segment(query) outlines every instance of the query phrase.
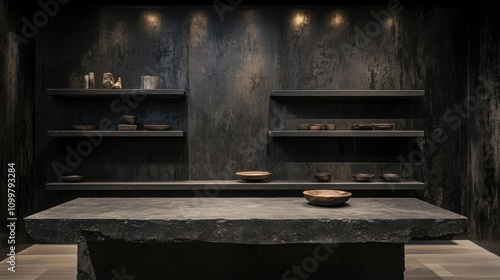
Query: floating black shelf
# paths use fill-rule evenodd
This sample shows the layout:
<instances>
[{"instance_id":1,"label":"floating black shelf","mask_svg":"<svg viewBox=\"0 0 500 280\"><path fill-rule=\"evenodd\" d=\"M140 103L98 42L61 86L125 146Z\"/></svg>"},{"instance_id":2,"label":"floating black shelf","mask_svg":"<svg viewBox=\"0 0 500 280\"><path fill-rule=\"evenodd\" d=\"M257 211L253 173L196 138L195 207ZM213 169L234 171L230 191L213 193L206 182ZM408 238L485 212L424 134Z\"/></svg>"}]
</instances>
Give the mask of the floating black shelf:
<instances>
[{"instance_id":1,"label":"floating black shelf","mask_svg":"<svg viewBox=\"0 0 500 280\"><path fill-rule=\"evenodd\" d=\"M357 97L367 97L372 98L385 97L402 98L417 97L421 97L425 95L425 90L272 90L271 93L271 97L275 99L279 99L281 98L285 99L292 98L334 98Z\"/></svg>"},{"instance_id":2,"label":"floating black shelf","mask_svg":"<svg viewBox=\"0 0 500 280\"><path fill-rule=\"evenodd\" d=\"M269 136L272 137L424 137L424 130L330 130L332 131L324 130L315 131L309 130L287 130L283 131L269 131Z\"/></svg>"},{"instance_id":3,"label":"floating black shelf","mask_svg":"<svg viewBox=\"0 0 500 280\"><path fill-rule=\"evenodd\" d=\"M89 182L67 183L50 183L46 184L46 189L49 190L63 191L68 190L74 191L91 190L110 190L121 191L136 190L140 191L163 190L167 191L192 190L277 190L297 190L320 189L362 190L422 190L426 184L416 181L388 182L379 181L367 182L339 181L324 182L310 181L276 181L250 182L226 180L187 180L185 181L158 181L136 182Z\"/></svg>"},{"instance_id":4,"label":"floating black shelf","mask_svg":"<svg viewBox=\"0 0 500 280\"><path fill-rule=\"evenodd\" d=\"M48 136L53 137L185 137L185 131L150 131L146 130L126 131L115 131L117 130L110 131L90 130L86 131L74 130L60 130L56 131L48 131Z\"/></svg>"},{"instance_id":5,"label":"floating black shelf","mask_svg":"<svg viewBox=\"0 0 500 280\"><path fill-rule=\"evenodd\" d=\"M65 97L86 98L101 98L118 97L126 95L150 98L186 98L186 90L182 89L159 89L155 90L135 89L47 89L47 94L51 96Z\"/></svg>"}]
</instances>

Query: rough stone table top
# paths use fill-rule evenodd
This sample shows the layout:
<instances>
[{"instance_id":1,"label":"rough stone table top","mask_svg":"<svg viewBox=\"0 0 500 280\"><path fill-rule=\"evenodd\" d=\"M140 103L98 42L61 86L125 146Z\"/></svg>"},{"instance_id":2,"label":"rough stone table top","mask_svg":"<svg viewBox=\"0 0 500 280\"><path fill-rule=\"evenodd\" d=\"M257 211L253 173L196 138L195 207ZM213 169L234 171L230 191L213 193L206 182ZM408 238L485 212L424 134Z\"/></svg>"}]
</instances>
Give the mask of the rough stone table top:
<instances>
[{"instance_id":1,"label":"rough stone table top","mask_svg":"<svg viewBox=\"0 0 500 280\"><path fill-rule=\"evenodd\" d=\"M303 198L221 198L193 197L191 198L79 198L25 218L27 230L34 239L40 242L71 243L87 240L101 240L110 239L137 242L172 242L195 241L246 244L324 243L351 243L366 242L403 243L413 238L419 238L451 236L464 232L467 218L414 198L352 198L342 207L320 207L311 205Z\"/></svg>"}]
</instances>

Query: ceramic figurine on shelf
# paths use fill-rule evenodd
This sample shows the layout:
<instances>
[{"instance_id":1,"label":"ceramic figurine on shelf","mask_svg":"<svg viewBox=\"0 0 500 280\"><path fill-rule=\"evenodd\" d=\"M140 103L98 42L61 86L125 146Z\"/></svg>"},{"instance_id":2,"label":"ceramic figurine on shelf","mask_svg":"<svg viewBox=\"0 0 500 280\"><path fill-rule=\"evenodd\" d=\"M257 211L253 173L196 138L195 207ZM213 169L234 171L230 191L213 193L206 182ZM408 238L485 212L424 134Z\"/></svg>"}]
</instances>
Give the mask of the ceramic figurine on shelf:
<instances>
[{"instance_id":1,"label":"ceramic figurine on shelf","mask_svg":"<svg viewBox=\"0 0 500 280\"><path fill-rule=\"evenodd\" d=\"M89 72L88 77L89 75L89 88L91 89L95 89L95 79L94 72Z\"/></svg>"},{"instance_id":2,"label":"ceramic figurine on shelf","mask_svg":"<svg viewBox=\"0 0 500 280\"><path fill-rule=\"evenodd\" d=\"M114 79L112 74L110 73L103 73L103 78L102 82L104 90L105 89L111 89L113 87L114 83Z\"/></svg>"},{"instance_id":3,"label":"ceramic figurine on shelf","mask_svg":"<svg viewBox=\"0 0 500 280\"><path fill-rule=\"evenodd\" d=\"M118 81L110 88L114 89L122 89L121 77L118 77Z\"/></svg>"},{"instance_id":4,"label":"ceramic figurine on shelf","mask_svg":"<svg viewBox=\"0 0 500 280\"><path fill-rule=\"evenodd\" d=\"M84 83L83 85L84 89L89 89L90 84L89 81L89 75L84 75Z\"/></svg>"}]
</instances>

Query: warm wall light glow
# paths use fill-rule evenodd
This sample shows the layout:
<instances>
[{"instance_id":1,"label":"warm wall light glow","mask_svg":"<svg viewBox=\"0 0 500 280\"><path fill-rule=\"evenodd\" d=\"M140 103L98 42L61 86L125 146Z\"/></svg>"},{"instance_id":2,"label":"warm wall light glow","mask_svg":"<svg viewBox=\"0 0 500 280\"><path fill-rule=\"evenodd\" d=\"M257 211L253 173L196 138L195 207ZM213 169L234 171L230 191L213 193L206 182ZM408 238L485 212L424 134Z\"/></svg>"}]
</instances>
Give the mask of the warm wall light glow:
<instances>
[{"instance_id":1,"label":"warm wall light glow","mask_svg":"<svg viewBox=\"0 0 500 280\"><path fill-rule=\"evenodd\" d=\"M150 11L144 13L143 18L144 25L147 30L147 31L154 32L158 32L160 28L161 22L161 17L158 13Z\"/></svg>"},{"instance_id":2,"label":"warm wall light glow","mask_svg":"<svg viewBox=\"0 0 500 280\"><path fill-rule=\"evenodd\" d=\"M309 24L309 20L310 20L309 16L302 12L296 12L293 18L293 23L294 27L299 28L305 25Z\"/></svg>"},{"instance_id":3,"label":"warm wall light glow","mask_svg":"<svg viewBox=\"0 0 500 280\"><path fill-rule=\"evenodd\" d=\"M386 20L386 26L388 27L392 27L395 23L395 22L394 18L390 17L389 16Z\"/></svg>"},{"instance_id":4,"label":"warm wall light glow","mask_svg":"<svg viewBox=\"0 0 500 280\"><path fill-rule=\"evenodd\" d=\"M339 13L333 13L330 20L330 24L333 26L339 26L343 24L344 24L344 17Z\"/></svg>"},{"instance_id":5,"label":"warm wall light glow","mask_svg":"<svg viewBox=\"0 0 500 280\"><path fill-rule=\"evenodd\" d=\"M195 47L201 47L207 43L208 33L208 19L204 11L192 11L192 19L190 25L190 31L191 29L190 36L191 44Z\"/></svg>"}]
</instances>

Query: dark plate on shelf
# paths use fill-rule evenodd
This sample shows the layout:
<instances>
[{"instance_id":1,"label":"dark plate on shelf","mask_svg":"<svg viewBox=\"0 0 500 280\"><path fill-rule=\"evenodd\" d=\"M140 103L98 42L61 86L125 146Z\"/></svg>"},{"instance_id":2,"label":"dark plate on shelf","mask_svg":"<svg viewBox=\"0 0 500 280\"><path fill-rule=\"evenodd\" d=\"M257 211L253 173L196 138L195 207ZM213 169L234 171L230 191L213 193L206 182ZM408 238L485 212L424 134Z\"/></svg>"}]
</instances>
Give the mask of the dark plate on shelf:
<instances>
[{"instance_id":1,"label":"dark plate on shelf","mask_svg":"<svg viewBox=\"0 0 500 280\"><path fill-rule=\"evenodd\" d=\"M171 125L144 125L144 128L148 130L167 130L171 128Z\"/></svg>"},{"instance_id":2,"label":"dark plate on shelf","mask_svg":"<svg viewBox=\"0 0 500 280\"><path fill-rule=\"evenodd\" d=\"M60 179L64 182L81 182L84 178L84 176L78 175L68 175L64 176L61 176Z\"/></svg>"},{"instance_id":3,"label":"dark plate on shelf","mask_svg":"<svg viewBox=\"0 0 500 280\"><path fill-rule=\"evenodd\" d=\"M257 182L267 180L271 174L270 172L264 171L244 171L240 172L236 172L236 175L242 180L252 182Z\"/></svg>"},{"instance_id":4,"label":"dark plate on shelf","mask_svg":"<svg viewBox=\"0 0 500 280\"><path fill-rule=\"evenodd\" d=\"M125 124L119 124L118 126L118 130L125 130L132 131L137 130L137 125Z\"/></svg>"},{"instance_id":5,"label":"dark plate on shelf","mask_svg":"<svg viewBox=\"0 0 500 280\"><path fill-rule=\"evenodd\" d=\"M373 129L378 130L394 130L395 124L393 123L372 123L373 127Z\"/></svg>"},{"instance_id":6,"label":"dark plate on shelf","mask_svg":"<svg viewBox=\"0 0 500 280\"><path fill-rule=\"evenodd\" d=\"M400 179L400 175L395 173L385 173L381 175L378 176L385 181L390 182L398 182Z\"/></svg>"},{"instance_id":7,"label":"dark plate on shelf","mask_svg":"<svg viewBox=\"0 0 500 280\"><path fill-rule=\"evenodd\" d=\"M349 192L338 190L307 190L302 192L306 199L313 204L321 206L336 206L341 205L347 202L351 198L352 194Z\"/></svg>"},{"instance_id":8,"label":"dark plate on shelf","mask_svg":"<svg viewBox=\"0 0 500 280\"><path fill-rule=\"evenodd\" d=\"M353 124L351 128L353 130L373 130L374 128L373 124L368 124L360 123L356 123L358 124Z\"/></svg>"},{"instance_id":9,"label":"dark plate on shelf","mask_svg":"<svg viewBox=\"0 0 500 280\"><path fill-rule=\"evenodd\" d=\"M356 173L354 174L352 174L352 179L353 177L354 181L361 182L372 182L375 177L375 175L374 174Z\"/></svg>"},{"instance_id":10,"label":"dark plate on shelf","mask_svg":"<svg viewBox=\"0 0 500 280\"><path fill-rule=\"evenodd\" d=\"M297 124L297 130L308 130L309 128L309 124Z\"/></svg>"},{"instance_id":11,"label":"dark plate on shelf","mask_svg":"<svg viewBox=\"0 0 500 280\"><path fill-rule=\"evenodd\" d=\"M71 125L71 128L75 130L95 130L99 127L96 125Z\"/></svg>"}]
</instances>

